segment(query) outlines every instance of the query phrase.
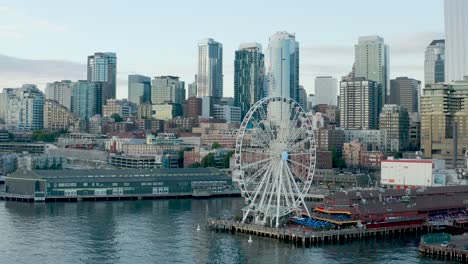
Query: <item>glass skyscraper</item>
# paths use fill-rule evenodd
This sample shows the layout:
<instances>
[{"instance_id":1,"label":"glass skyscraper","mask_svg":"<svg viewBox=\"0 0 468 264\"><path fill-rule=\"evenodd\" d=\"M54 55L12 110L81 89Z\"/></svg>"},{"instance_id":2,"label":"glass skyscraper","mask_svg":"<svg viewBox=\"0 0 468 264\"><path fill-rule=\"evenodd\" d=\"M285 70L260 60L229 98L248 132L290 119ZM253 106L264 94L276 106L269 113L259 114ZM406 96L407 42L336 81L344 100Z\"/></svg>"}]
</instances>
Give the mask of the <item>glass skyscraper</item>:
<instances>
[{"instance_id":1,"label":"glass skyscraper","mask_svg":"<svg viewBox=\"0 0 468 264\"><path fill-rule=\"evenodd\" d=\"M80 80L71 84L72 99L71 106L71 111L75 114L82 120L87 120L96 114L101 113L97 109L101 109L99 102L99 98L101 91L99 88L99 82L98 84L84 80Z\"/></svg>"},{"instance_id":2,"label":"glass skyscraper","mask_svg":"<svg viewBox=\"0 0 468 264\"><path fill-rule=\"evenodd\" d=\"M138 75L129 75L128 78L128 98L129 102L135 103L137 105L141 105L139 104L150 102L151 98L151 78L146 76Z\"/></svg>"},{"instance_id":3,"label":"glass skyscraper","mask_svg":"<svg viewBox=\"0 0 468 264\"><path fill-rule=\"evenodd\" d=\"M445 72L445 82L451 82L459 80L463 80L463 76L468 76L468 1L464 0L444 0L445 22L446 45Z\"/></svg>"},{"instance_id":4,"label":"glass skyscraper","mask_svg":"<svg viewBox=\"0 0 468 264\"><path fill-rule=\"evenodd\" d=\"M241 118L242 120L253 104L263 97L263 87L265 71L264 60L264 55L262 52L262 46L258 43L247 43L245 44L241 44L239 48L235 53L234 72L234 105L241 108Z\"/></svg>"},{"instance_id":5,"label":"glass skyscraper","mask_svg":"<svg viewBox=\"0 0 468 264\"><path fill-rule=\"evenodd\" d=\"M425 54L424 74L425 78L425 86L429 86L434 83L445 82L445 40L433 40L426 49Z\"/></svg>"},{"instance_id":6,"label":"glass skyscraper","mask_svg":"<svg viewBox=\"0 0 468 264\"><path fill-rule=\"evenodd\" d=\"M197 97L213 97L215 102L219 102L223 95L223 51L222 44L210 38L199 41L198 48L198 63L197 86Z\"/></svg>"},{"instance_id":7,"label":"glass skyscraper","mask_svg":"<svg viewBox=\"0 0 468 264\"><path fill-rule=\"evenodd\" d=\"M88 70L87 75L87 80L91 82L99 83L102 88L101 101L100 99L101 105L105 103L107 99L116 99L116 77L117 73L116 69L117 65L117 60L116 53L107 52L105 53L100 52L93 55L88 56L88 62L87 66ZM97 111L101 112L102 110Z\"/></svg>"}]
</instances>

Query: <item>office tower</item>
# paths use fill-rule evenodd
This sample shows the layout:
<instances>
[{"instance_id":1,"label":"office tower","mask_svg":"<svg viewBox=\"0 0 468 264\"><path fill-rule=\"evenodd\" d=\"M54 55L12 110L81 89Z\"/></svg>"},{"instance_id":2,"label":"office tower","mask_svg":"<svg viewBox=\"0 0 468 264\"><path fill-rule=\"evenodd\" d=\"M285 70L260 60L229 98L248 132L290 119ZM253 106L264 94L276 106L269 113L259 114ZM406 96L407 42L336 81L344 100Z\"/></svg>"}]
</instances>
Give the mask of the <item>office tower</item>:
<instances>
[{"instance_id":1,"label":"office tower","mask_svg":"<svg viewBox=\"0 0 468 264\"><path fill-rule=\"evenodd\" d=\"M297 101L302 108L305 110L303 111L308 111L307 104L307 94L305 88L301 85L300 84L298 91L298 101Z\"/></svg>"},{"instance_id":2,"label":"office tower","mask_svg":"<svg viewBox=\"0 0 468 264\"><path fill-rule=\"evenodd\" d=\"M186 98L195 97L197 96L197 75L195 75L195 81L192 83L188 84L188 97Z\"/></svg>"},{"instance_id":3,"label":"office tower","mask_svg":"<svg viewBox=\"0 0 468 264\"><path fill-rule=\"evenodd\" d=\"M146 76L140 75L129 75L128 78L128 101L137 105L144 103L150 102L151 98L150 94L151 92L151 78Z\"/></svg>"},{"instance_id":4,"label":"office tower","mask_svg":"<svg viewBox=\"0 0 468 264\"><path fill-rule=\"evenodd\" d=\"M36 85L28 84L24 84L21 88L11 89L7 96L6 126L9 128L20 130L37 130L43 128L43 119L44 95L37 87Z\"/></svg>"},{"instance_id":5,"label":"office tower","mask_svg":"<svg viewBox=\"0 0 468 264\"><path fill-rule=\"evenodd\" d=\"M241 112L240 107L225 105L219 105L215 104L213 107L213 117L215 118L222 119L226 120L227 123L240 123L241 121Z\"/></svg>"},{"instance_id":6,"label":"office tower","mask_svg":"<svg viewBox=\"0 0 468 264\"><path fill-rule=\"evenodd\" d=\"M108 117L108 118L112 117L113 114L117 114L124 119L130 116L131 108L129 102L125 99L121 100L117 99L108 99L106 103L103 107L103 117Z\"/></svg>"},{"instance_id":7,"label":"office tower","mask_svg":"<svg viewBox=\"0 0 468 264\"><path fill-rule=\"evenodd\" d=\"M389 86L389 49L387 44L385 46L384 39L378 36L364 36L358 38L358 43L355 47L355 61L352 73L353 77L363 77L369 80L376 82L376 86L378 90L379 97L377 110L380 112L387 99Z\"/></svg>"},{"instance_id":8,"label":"office tower","mask_svg":"<svg viewBox=\"0 0 468 264\"><path fill-rule=\"evenodd\" d=\"M421 83L420 81L411 78L405 77L398 77L390 81L390 96L389 103L398 105L402 106L406 108L408 112L419 112L418 102L419 100L419 94Z\"/></svg>"},{"instance_id":9,"label":"office tower","mask_svg":"<svg viewBox=\"0 0 468 264\"><path fill-rule=\"evenodd\" d=\"M202 98L198 98L194 96L187 98L187 112L186 116L190 118L197 118L202 115Z\"/></svg>"},{"instance_id":10,"label":"office tower","mask_svg":"<svg viewBox=\"0 0 468 264\"><path fill-rule=\"evenodd\" d=\"M416 113L412 112L414 113L409 113L409 117L410 121L409 126L409 151L419 151L421 148L421 117L420 113Z\"/></svg>"},{"instance_id":11,"label":"office tower","mask_svg":"<svg viewBox=\"0 0 468 264\"><path fill-rule=\"evenodd\" d=\"M464 0L444 0L445 30L446 39L445 44L446 48L445 55L445 82L450 82L459 80L463 80L464 76L468 76L468 1Z\"/></svg>"},{"instance_id":12,"label":"office tower","mask_svg":"<svg viewBox=\"0 0 468 264\"><path fill-rule=\"evenodd\" d=\"M72 83L72 87L71 91L72 93L71 112L78 116L82 120L87 120L96 114L97 110L97 105L99 106L98 108L101 109L101 103L96 101L96 96L100 97L101 91L98 84L97 86L94 82L89 82L85 80L81 80Z\"/></svg>"},{"instance_id":13,"label":"office tower","mask_svg":"<svg viewBox=\"0 0 468 264\"><path fill-rule=\"evenodd\" d=\"M67 129L73 124L75 120L75 116L71 113L70 109L66 107L54 100L45 100L44 107L44 130L50 130L54 131L56 130Z\"/></svg>"},{"instance_id":14,"label":"office tower","mask_svg":"<svg viewBox=\"0 0 468 264\"><path fill-rule=\"evenodd\" d=\"M197 86L197 97L204 97L208 96L213 98L217 103L223 96L223 53L222 44L210 38L199 41L198 48L198 63Z\"/></svg>"},{"instance_id":15,"label":"office tower","mask_svg":"<svg viewBox=\"0 0 468 264\"><path fill-rule=\"evenodd\" d=\"M308 111L313 111L314 106L316 105L316 96L313 94L309 94L307 100L307 107Z\"/></svg>"},{"instance_id":16,"label":"office tower","mask_svg":"<svg viewBox=\"0 0 468 264\"><path fill-rule=\"evenodd\" d=\"M445 82L445 40L433 40L425 50L425 62L424 66L425 86L429 86L434 83Z\"/></svg>"},{"instance_id":17,"label":"office tower","mask_svg":"<svg viewBox=\"0 0 468 264\"><path fill-rule=\"evenodd\" d=\"M455 157L458 162L462 161L468 146L468 95L466 92L468 89L468 77L465 77L463 81L458 81L448 84L439 83L424 88L421 98L421 148L423 152L423 157L427 158L453 160Z\"/></svg>"},{"instance_id":18,"label":"office tower","mask_svg":"<svg viewBox=\"0 0 468 264\"><path fill-rule=\"evenodd\" d=\"M373 129L377 128L378 116L379 112L377 106L378 96L377 85L375 81L367 80L361 77L362 78L344 79L340 83L340 124L343 129L356 129L360 130L365 129Z\"/></svg>"},{"instance_id":19,"label":"office tower","mask_svg":"<svg viewBox=\"0 0 468 264\"><path fill-rule=\"evenodd\" d=\"M45 98L49 100L53 100L57 102L65 107L70 110L71 108L71 88L72 82L68 80L63 80L59 82L48 83L46 84L45 93Z\"/></svg>"},{"instance_id":20,"label":"office tower","mask_svg":"<svg viewBox=\"0 0 468 264\"><path fill-rule=\"evenodd\" d=\"M99 86L102 89L101 92L100 100L96 100L101 103L101 107L108 99L116 99L116 90L117 60L116 53L109 53L111 52L104 53L100 52L93 55L88 56L88 67L87 80L91 82L100 83ZM98 109L97 114L103 111Z\"/></svg>"},{"instance_id":21,"label":"office tower","mask_svg":"<svg viewBox=\"0 0 468 264\"><path fill-rule=\"evenodd\" d=\"M185 101L185 83L179 80L179 77L175 76L160 76L154 78L152 82L151 95L151 101L153 104L174 103L180 104Z\"/></svg>"},{"instance_id":22,"label":"office tower","mask_svg":"<svg viewBox=\"0 0 468 264\"><path fill-rule=\"evenodd\" d=\"M264 61L264 55L262 52L262 46L258 43L246 43L240 45L238 50L235 52L234 71L234 105L241 108L241 117L242 119L249 110L252 105L256 103L259 99L263 97L263 90L265 70Z\"/></svg>"},{"instance_id":23,"label":"office tower","mask_svg":"<svg viewBox=\"0 0 468 264\"><path fill-rule=\"evenodd\" d=\"M268 96L280 96L293 99L297 101L298 97L299 81L299 42L296 41L295 36L296 35L285 32L278 32L270 37L267 56L269 56L268 73Z\"/></svg>"},{"instance_id":24,"label":"office tower","mask_svg":"<svg viewBox=\"0 0 468 264\"><path fill-rule=\"evenodd\" d=\"M338 93L337 92L338 88L337 79L330 76L320 76L315 78L315 88L316 104L324 104L337 106L338 105L337 100Z\"/></svg>"},{"instance_id":25,"label":"office tower","mask_svg":"<svg viewBox=\"0 0 468 264\"><path fill-rule=\"evenodd\" d=\"M388 152L398 152L408 150L409 146L409 124L410 122L408 112L404 107L398 105L390 104L386 104L382 109L380 116L379 129L380 129L383 141L383 151Z\"/></svg>"}]
</instances>

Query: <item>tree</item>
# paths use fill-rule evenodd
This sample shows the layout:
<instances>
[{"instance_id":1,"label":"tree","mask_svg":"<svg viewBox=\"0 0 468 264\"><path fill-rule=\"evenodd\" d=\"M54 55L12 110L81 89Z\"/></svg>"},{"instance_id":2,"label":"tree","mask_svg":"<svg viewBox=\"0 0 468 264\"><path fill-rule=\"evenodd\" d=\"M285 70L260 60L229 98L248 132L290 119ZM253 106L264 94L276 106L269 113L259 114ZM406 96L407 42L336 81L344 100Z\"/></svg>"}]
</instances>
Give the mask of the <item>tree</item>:
<instances>
[{"instance_id":1,"label":"tree","mask_svg":"<svg viewBox=\"0 0 468 264\"><path fill-rule=\"evenodd\" d=\"M338 155L338 153L336 149L334 147L332 150L332 163L334 168L345 168L346 166L346 164L342 157Z\"/></svg>"},{"instance_id":2,"label":"tree","mask_svg":"<svg viewBox=\"0 0 468 264\"><path fill-rule=\"evenodd\" d=\"M53 132L48 132L40 130L35 130L31 136L31 140L34 141L53 142L55 141L58 136L58 134Z\"/></svg>"},{"instance_id":3,"label":"tree","mask_svg":"<svg viewBox=\"0 0 468 264\"><path fill-rule=\"evenodd\" d=\"M200 168L201 166L200 162L196 162L192 164L188 167L191 168Z\"/></svg>"},{"instance_id":4,"label":"tree","mask_svg":"<svg viewBox=\"0 0 468 264\"><path fill-rule=\"evenodd\" d=\"M123 118L117 113L113 113L111 116L111 118L113 118L115 122L123 122Z\"/></svg>"},{"instance_id":5,"label":"tree","mask_svg":"<svg viewBox=\"0 0 468 264\"><path fill-rule=\"evenodd\" d=\"M13 141L15 137L13 133L8 133L8 137L10 141Z\"/></svg>"},{"instance_id":6,"label":"tree","mask_svg":"<svg viewBox=\"0 0 468 264\"><path fill-rule=\"evenodd\" d=\"M233 156L234 152L235 151L230 151L224 156L223 161L223 168L229 168L230 166L230 158Z\"/></svg>"},{"instance_id":7,"label":"tree","mask_svg":"<svg viewBox=\"0 0 468 264\"><path fill-rule=\"evenodd\" d=\"M221 146L218 142L214 142L212 145L213 150L214 149L221 148Z\"/></svg>"},{"instance_id":8,"label":"tree","mask_svg":"<svg viewBox=\"0 0 468 264\"><path fill-rule=\"evenodd\" d=\"M215 157L213 153L210 153L204 157L203 158L201 161L201 167L205 168L210 167L215 167Z\"/></svg>"}]
</instances>

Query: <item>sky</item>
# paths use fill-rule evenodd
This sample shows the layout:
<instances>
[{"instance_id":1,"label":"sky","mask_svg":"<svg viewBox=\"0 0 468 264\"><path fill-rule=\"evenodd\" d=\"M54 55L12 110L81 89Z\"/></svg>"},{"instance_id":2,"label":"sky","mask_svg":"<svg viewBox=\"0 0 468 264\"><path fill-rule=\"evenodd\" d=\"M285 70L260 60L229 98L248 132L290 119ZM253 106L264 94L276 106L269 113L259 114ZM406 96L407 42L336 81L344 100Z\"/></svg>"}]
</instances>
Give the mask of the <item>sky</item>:
<instances>
[{"instance_id":1,"label":"sky","mask_svg":"<svg viewBox=\"0 0 468 264\"><path fill-rule=\"evenodd\" d=\"M242 42L260 42L265 52L268 45L268 38L277 31L287 31L296 34L296 39L300 44L300 82L310 94L314 91L315 76L330 75L339 79L350 72L354 59L354 47L359 36L380 35L390 47L390 77L407 76L423 81L424 49L432 40L444 37L443 0L303 0L299 1L255 0L241 0L231 1L209 0L186 1L174 0L86 0L74 1L52 0L0 0L0 88L17 87L24 83L34 83L44 89L45 83L66 79L86 79L86 57L95 52L116 52L118 59L118 79L117 98L127 98L127 74L140 74L149 76L172 75L180 76L186 84L194 81L194 76L197 72L197 44L199 40L210 37L223 44L224 96L233 96L234 52Z\"/></svg>"}]
</instances>

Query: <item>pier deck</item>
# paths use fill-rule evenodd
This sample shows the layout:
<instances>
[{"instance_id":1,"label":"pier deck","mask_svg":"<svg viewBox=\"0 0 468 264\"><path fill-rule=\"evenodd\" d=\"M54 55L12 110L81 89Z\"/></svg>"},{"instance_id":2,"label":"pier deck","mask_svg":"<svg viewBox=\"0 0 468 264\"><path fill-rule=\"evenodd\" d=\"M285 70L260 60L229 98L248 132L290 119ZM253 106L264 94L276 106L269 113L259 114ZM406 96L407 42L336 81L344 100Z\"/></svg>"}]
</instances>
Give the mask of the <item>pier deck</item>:
<instances>
[{"instance_id":1,"label":"pier deck","mask_svg":"<svg viewBox=\"0 0 468 264\"><path fill-rule=\"evenodd\" d=\"M244 224L232 220L216 219L209 219L207 222L207 228L220 232L241 233L270 238L277 239L286 243L291 243L307 247L322 244L332 244L369 238L398 237L406 234L422 232L423 228L423 225L412 225L393 227L367 229L361 228L321 231L313 231L297 227L273 228L250 224Z\"/></svg>"},{"instance_id":2,"label":"pier deck","mask_svg":"<svg viewBox=\"0 0 468 264\"><path fill-rule=\"evenodd\" d=\"M443 241L434 241L433 243L429 243L425 242L423 237L419 245L419 250L422 255L443 260L458 261L465 263L468 262L468 250L465 250L465 245L468 245L468 235L460 235L458 236L452 236L449 240L447 245L442 246Z\"/></svg>"}]
</instances>

